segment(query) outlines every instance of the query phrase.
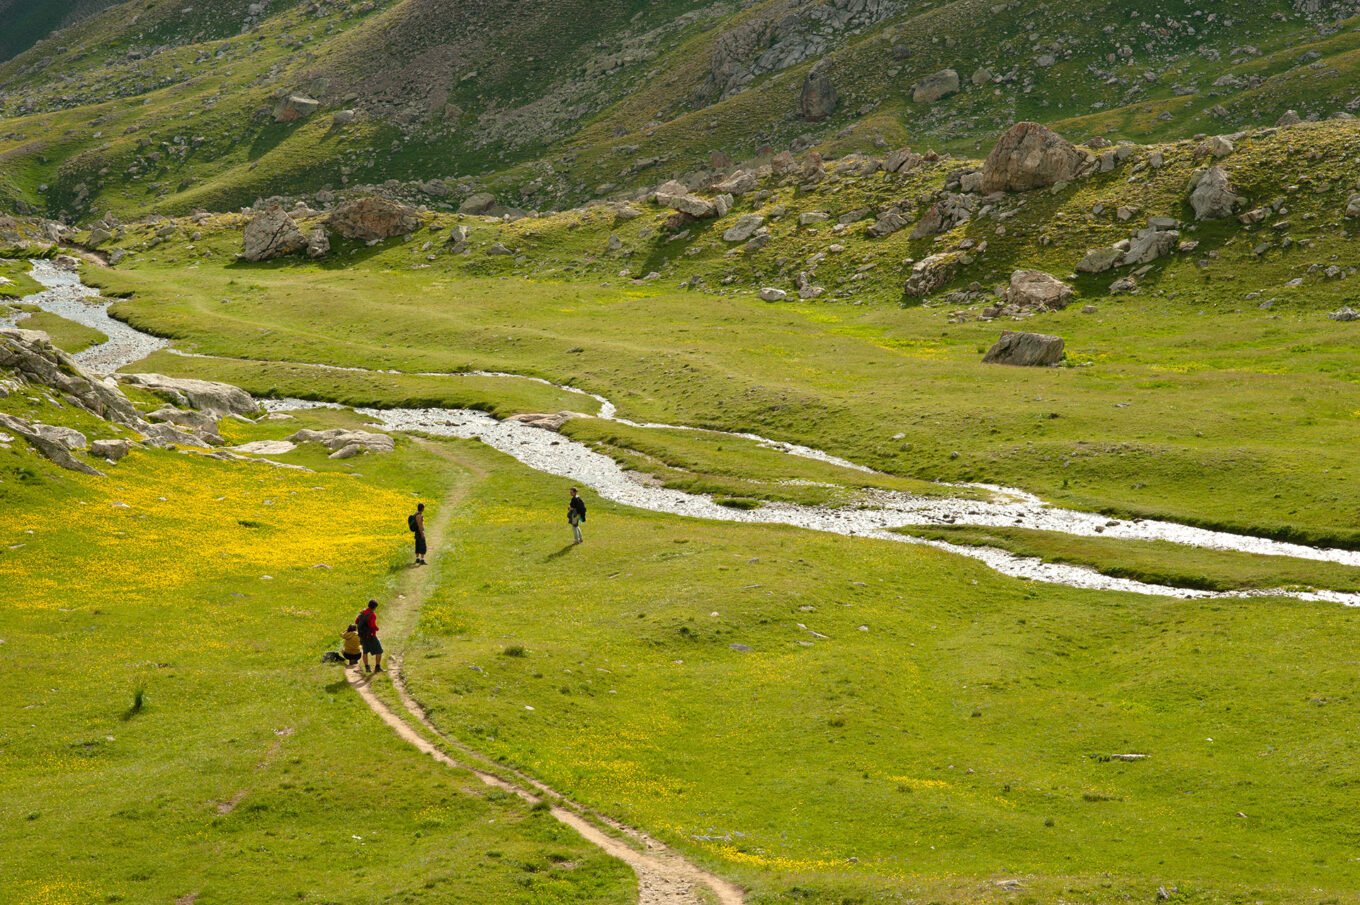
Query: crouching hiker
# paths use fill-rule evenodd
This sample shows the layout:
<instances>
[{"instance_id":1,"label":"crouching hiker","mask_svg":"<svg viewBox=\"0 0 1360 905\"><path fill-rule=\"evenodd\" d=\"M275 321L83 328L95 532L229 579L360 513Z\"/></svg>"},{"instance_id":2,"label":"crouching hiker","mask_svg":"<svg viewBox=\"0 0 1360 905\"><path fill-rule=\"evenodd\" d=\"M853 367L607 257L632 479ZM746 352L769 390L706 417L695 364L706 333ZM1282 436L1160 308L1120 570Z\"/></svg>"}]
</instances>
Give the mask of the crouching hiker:
<instances>
[{"instance_id":1,"label":"crouching hiker","mask_svg":"<svg viewBox=\"0 0 1360 905\"><path fill-rule=\"evenodd\" d=\"M375 600L370 600L366 609L361 611L355 621L362 654L363 667L365 672L383 672L382 661L383 649L378 637L378 624L376 618L376 610L379 603ZM369 659L370 653L374 658L374 665L371 671L369 665Z\"/></svg>"},{"instance_id":2,"label":"crouching hiker","mask_svg":"<svg viewBox=\"0 0 1360 905\"><path fill-rule=\"evenodd\" d=\"M342 655L350 668L357 666L360 660L362 651L361 641L356 624L352 624L341 634L342 644Z\"/></svg>"}]
</instances>

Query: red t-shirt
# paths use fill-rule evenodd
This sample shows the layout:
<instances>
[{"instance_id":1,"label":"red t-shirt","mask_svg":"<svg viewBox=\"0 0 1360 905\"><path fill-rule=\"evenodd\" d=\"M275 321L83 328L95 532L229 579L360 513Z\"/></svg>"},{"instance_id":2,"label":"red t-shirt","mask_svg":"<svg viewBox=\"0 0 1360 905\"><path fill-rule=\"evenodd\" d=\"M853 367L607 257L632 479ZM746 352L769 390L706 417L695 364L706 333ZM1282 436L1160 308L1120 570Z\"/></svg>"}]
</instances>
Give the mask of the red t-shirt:
<instances>
[{"instance_id":1,"label":"red t-shirt","mask_svg":"<svg viewBox=\"0 0 1360 905\"><path fill-rule=\"evenodd\" d=\"M378 625L376 619L376 612L366 608L358 615L355 622L359 635L376 635L378 632Z\"/></svg>"}]
</instances>

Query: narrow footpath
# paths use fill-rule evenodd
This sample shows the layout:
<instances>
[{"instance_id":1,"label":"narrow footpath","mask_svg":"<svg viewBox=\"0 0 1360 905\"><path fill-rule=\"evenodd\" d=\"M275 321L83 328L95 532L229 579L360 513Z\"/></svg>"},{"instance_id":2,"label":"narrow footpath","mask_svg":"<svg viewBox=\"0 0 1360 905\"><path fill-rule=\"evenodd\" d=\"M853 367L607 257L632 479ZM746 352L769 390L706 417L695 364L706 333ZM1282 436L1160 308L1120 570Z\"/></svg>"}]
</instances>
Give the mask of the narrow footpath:
<instances>
[{"instance_id":1,"label":"narrow footpath","mask_svg":"<svg viewBox=\"0 0 1360 905\"><path fill-rule=\"evenodd\" d=\"M406 713L397 712L377 695L371 685L373 678L356 670L346 669L348 681L372 711L407 743L445 765L470 772L487 785L515 795L531 805L548 802L552 816L609 855L626 863L638 876L638 905L744 905L744 894L739 887L700 868L669 847L641 832L576 804L542 783L510 770L446 735L435 725L408 692L402 680L400 652L388 653L384 675L392 684ZM393 601L384 608L384 634L398 649L414 628L421 606L439 584L439 565L449 524L472 483L479 477L476 468L436 442L416 441L424 451L449 462L460 477L435 511L427 530L430 566L409 569L397 585ZM461 762L427 738L427 734L459 754ZM633 845L607 832L605 828L632 841Z\"/></svg>"}]
</instances>

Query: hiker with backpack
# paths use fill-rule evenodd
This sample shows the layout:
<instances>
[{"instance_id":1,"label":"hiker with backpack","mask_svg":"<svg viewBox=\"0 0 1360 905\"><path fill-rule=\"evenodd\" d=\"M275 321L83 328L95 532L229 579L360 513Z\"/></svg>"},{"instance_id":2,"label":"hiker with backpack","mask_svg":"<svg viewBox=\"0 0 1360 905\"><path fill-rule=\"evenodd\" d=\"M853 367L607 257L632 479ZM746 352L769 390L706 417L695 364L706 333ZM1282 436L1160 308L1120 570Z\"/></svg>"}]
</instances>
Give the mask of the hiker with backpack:
<instances>
[{"instance_id":1,"label":"hiker with backpack","mask_svg":"<svg viewBox=\"0 0 1360 905\"><path fill-rule=\"evenodd\" d=\"M425 557L427 552L427 545L424 520L424 503L419 503L416 512L408 516L408 528L414 534L415 552L415 565L427 565Z\"/></svg>"},{"instance_id":2,"label":"hiker with backpack","mask_svg":"<svg viewBox=\"0 0 1360 905\"><path fill-rule=\"evenodd\" d=\"M586 506L583 499L579 496L577 488L573 487L570 490L570 497L567 517L573 531L574 543L579 545L583 542L583 538L580 526L586 519Z\"/></svg>"},{"instance_id":3,"label":"hiker with backpack","mask_svg":"<svg viewBox=\"0 0 1360 905\"><path fill-rule=\"evenodd\" d=\"M380 673L384 671L381 664L383 652L382 646L378 638L378 624L376 618L377 601L371 599L366 608L359 613L354 622L356 627L362 652L363 671ZM370 653L374 656L374 667L370 671L369 662Z\"/></svg>"}]
</instances>

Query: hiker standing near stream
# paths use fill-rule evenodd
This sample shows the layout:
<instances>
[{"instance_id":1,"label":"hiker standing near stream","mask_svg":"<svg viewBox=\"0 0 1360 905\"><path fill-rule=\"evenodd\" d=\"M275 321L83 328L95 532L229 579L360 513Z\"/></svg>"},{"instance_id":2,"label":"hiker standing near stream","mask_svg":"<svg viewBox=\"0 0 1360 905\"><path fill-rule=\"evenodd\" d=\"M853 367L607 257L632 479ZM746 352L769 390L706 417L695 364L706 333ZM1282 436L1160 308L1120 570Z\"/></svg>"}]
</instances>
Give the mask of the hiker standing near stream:
<instances>
[{"instance_id":1,"label":"hiker standing near stream","mask_svg":"<svg viewBox=\"0 0 1360 905\"><path fill-rule=\"evenodd\" d=\"M408 516L408 527L414 533L415 561L416 565L426 565L427 545L424 520L424 503L419 503L416 512Z\"/></svg>"},{"instance_id":2,"label":"hiker standing near stream","mask_svg":"<svg viewBox=\"0 0 1360 905\"><path fill-rule=\"evenodd\" d=\"M568 512L568 521L572 528L574 537L574 544L581 544L583 540L582 532L580 526L586 519L586 506L583 499L579 496L577 488L573 487L570 490L570 498Z\"/></svg>"}]
</instances>

